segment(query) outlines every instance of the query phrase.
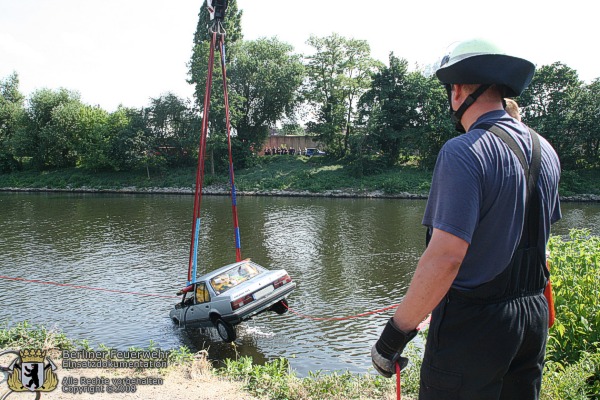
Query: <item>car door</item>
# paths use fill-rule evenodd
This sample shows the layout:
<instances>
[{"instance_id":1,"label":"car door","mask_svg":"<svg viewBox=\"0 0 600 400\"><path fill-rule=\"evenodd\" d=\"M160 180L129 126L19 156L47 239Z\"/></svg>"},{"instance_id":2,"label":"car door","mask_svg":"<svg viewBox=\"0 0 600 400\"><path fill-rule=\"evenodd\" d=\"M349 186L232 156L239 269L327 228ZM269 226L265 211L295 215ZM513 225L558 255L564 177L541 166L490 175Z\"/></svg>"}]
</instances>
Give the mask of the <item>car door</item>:
<instances>
[{"instance_id":1,"label":"car door","mask_svg":"<svg viewBox=\"0 0 600 400\"><path fill-rule=\"evenodd\" d=\"M199 282L194 285L194 303L185 310L184 311L184 318L188 328L212 326L209 316L210 305L211 297L205 282Z\"/></svg>"}]
</instances>

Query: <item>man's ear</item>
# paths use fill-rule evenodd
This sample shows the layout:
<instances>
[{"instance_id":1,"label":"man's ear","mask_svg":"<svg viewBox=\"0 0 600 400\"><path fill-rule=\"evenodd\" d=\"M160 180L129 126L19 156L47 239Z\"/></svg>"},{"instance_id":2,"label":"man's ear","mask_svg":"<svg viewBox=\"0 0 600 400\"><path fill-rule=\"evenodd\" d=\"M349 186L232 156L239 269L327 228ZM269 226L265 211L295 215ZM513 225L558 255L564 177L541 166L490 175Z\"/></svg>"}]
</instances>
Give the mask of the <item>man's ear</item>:
<instances>
[{"instance_id":1,"label":"man's ear","mask_svg":"<svg viewBox=\"0 0 600 400\"><path fill-rule=\"evenodd\" d=\"M466 89L465 85L461 84L452 84L451 89L451 98L453 110L457 110L462 105L466 98L470 93Z\"/></svg>"},{"instance_id":2,"label":"man's ear","mask_svg":"<svg viewBox=\"0 0 600 400\"><path fill-rule=\"evenodd\" d=\"M452 100L456 102L461 102L462 104L461 97L462 95L464 90L463 86L459 84L452 84L451 87L451 92Z\"/></svg>"}]
</instances>

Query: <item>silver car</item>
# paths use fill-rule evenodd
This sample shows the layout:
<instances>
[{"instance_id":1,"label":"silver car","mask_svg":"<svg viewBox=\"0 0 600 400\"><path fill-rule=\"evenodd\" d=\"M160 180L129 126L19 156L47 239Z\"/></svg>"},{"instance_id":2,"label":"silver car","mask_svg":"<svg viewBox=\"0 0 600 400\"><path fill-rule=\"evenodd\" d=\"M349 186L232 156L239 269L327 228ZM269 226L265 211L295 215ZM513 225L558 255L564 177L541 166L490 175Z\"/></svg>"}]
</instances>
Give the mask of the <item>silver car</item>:
<instances>
[{"instance_id":1,"label":"silver car","mask_svg":"<svg viewBox=\"0 0 600 400\"><path fill-rule=\"evenodd\" d=\"M249 260L243 260L223 267L200 277L194 283L178 293L184 297L170 313L170 318L179 325L188 328L215 327L220 337L226 342L233 342L236 338L235 326L243 321L247 320L264 311L272 311L280 315L287 311L287 303L286 296L297 286L285 270L269 270Z\"/></svg>"}]
</instances>

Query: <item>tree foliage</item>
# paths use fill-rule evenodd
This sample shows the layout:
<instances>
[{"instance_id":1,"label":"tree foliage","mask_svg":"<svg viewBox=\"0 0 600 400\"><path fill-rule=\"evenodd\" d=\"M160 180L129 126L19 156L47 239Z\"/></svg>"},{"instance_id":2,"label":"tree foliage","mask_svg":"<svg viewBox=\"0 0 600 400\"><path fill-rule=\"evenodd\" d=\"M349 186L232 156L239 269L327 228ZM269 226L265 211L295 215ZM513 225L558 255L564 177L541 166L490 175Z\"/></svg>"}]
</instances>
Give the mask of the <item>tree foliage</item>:
<instances>
[{"instance_id":1,"label":"tree foliage","mask_svg":"<svg viewBox=\"0 0 600 400\"><path fill-rule=\"evenodd\" d=\"M389 66L382 66L373 76L371 87L360 99L361 121L365 127L365 133L369 135L370 149L378 154L389 167L399 162L406 162L417 155L429 165L444 141L455 135L448 122L447 105L444 93L436 79L431 77L427 78L419 72L409 72L408 62L395 56L391 53L389 57Z\"/></svg>"},{"instance_id":2,"label":"tree foliage","mask_svg":"<svg viewBox=\"0 0 600 400\"><path fill-rule=\"evenodd\" d=\"M205 0L200 7L199 18L194 38L192 56L189 65L189 83L195 85L194 94L197 108L200 113L204 113L204 103L208 74L208 65L212 35L210 31L212 24ZM220 54L215 48L215 62L213 68L210 105L209 112L209 130L207 142L208 154L211 161L211 168L215 168L215 151L222 147L223 138L226 134L226 123L224 95L222 85L222 73L219 60ZM227 9L223 23L223 27L226 31L225 40L226 45L225 58L226 65L229 65L236 51L236 43L242 40L241 20L243 12L237 8L237 0L229 0ZM232 122L239 118L238 114L242 101L235 92L229 92L230 116Z\"/></svg>"},{"instance_id":3,"label":"tree foliage","mask_svg":"<svg viewBox=\"0 0 600 400\"><path fill-rule=\"evenodd\" d=\"M5 79L0 80L0 172L8 172L13 171L19 168L19 163L15 156L15 151L13 145L13 139L21 121L23 109L24 97L19 90L19 79L17 74L13 73Z\"/></svg>"},{"instance_id":4,"label":"tree foliage","mask_svg":"<svg viewBox=\"0 0 600 400\"><path fill-rule=\"evenodd\" d=\"M306 65L308 78L306 87L304 91L306 100L316 108L317 119L308 126L310 130L318 134L319 140L325 143L331 152L339 156L345 155L348 150L349 139L358 115L357 103L361 96L370 87L371 75L380 64L370 56L370 47L365 40L348 39L336 34L322 38L311 36L306 43L314 48L314 53L306 57Z\"/></svg>"},{"instance_id":5,"label":"tree foliage","mask_svg":"<svg viewBox=\"0 0 600 400\"><path fill-rule=\"evenodd\" d=\"M151 99L151 105L146 109L149 134L152 140L152 146L156 155L163 157L168 166L192 164L197 159L198 149L198 139L200 135L200 122L196 110L189 102L182 99L171 93L167 93L160 97Z\"/></svg>"},{"instance_id":6,"label":"tree foliage","mask_svg":"<svg viewBox=\"0 0 600 400\"><path fill-rule=\"evenodd\" d=\"M374 75L370 90L361 97L362 113L367 120L367 132L372 135L380 153L390 166L395 164L398 160L403 148L415 150L417 139L416 132L417 124L416 93L412 89L409 81L408 64L406 60L400 59L390 54L389 67L383 67Z\"/></svg>"},{"instance_id":7,"label":"tree foliage","mask_svg":"<svg viewBox=\"0 0 600 400\"><path fill-rule=\"evenodd\" d=\"M557 63L542 67L537 70L530 85L521 96L518 101L522 110L523 121L548 139L560 156L563 166L575 167L578 163L579 153L581 149L580 139L576 129L577 125L575 112L576 106L582 99L582 83L579 79L576 71L561 63Z\"/></svg>"},{"instance_id":8,"label":"tree foliage","mask_svg":"<svg viewBox=\"0 0 600 400\"><path fill-rule=\"evenodd\" d=\"M583 87L578 101L574 106L573 121L573 127L578 139L580 146L578 167L590 168L600 167L600 79L596 79L590 84Z\"/></svg>"},{"instance_id":9,"label":"tree foliage","mask_svg":"<svg viewBox=\"0 0 600 400\"><path fill-rule=\"evenodd\" d=\"M241 107L233 124L237 131L239 139L256 147L261 147L268 136L270 127L287 115L292 115L299 101L298 90L302 82L304 74L304 68L298 55L292 53L293 47L274 38L268 39L263 38L255 41L246 41L241 43L235 53L235 57L230 68L231 93L235 93L241 100Z\"/></svg>"},{"instance_id":10,"label":"tree foliage","mask_svg":"<svg viewBox=\"0 0 600 400\"><path fill-rule=\"evenodd\" d=\"M418 157L420 165L427 168L433 167L438 154L444 143L458 134L451 122L449 111L449 105L445 88L441 85L435 76L426 76L418 72L412 72L409 76L409 80L413 89L416 94L417 124L419 130L418 135L416 153Z\"/></svg>"},{"instance_id":11,"label":"tree foliage","mask_svg":"<svg viewBox=\"0 0 600 400\"><path fill-rule=\"evenodd\" d=\"M111 162L108 152L110 135L109 128L109 113L99 107L95 107L87 105L82 105L78 110L76 125L76 130L74 136L74 147L77 157L76 163L78 167L96 171L110 168Z\"/></svg>"},{"instance_id":12,"label":"tree foliage","mask_svg":"<svg viewBox=\"0 0 600 400\"><path fill-rule=\"evenodd\" d=\"M82 104L78 93L62 88L57 90L41 89L33 93L29 100L29 106L25 111L22 126L16 133L14 139L15 152L18 156L31 158L31 163L38 169L69 167L75 166L76 156L74 147L76 116Z\"/></svg>"}]
</instances>

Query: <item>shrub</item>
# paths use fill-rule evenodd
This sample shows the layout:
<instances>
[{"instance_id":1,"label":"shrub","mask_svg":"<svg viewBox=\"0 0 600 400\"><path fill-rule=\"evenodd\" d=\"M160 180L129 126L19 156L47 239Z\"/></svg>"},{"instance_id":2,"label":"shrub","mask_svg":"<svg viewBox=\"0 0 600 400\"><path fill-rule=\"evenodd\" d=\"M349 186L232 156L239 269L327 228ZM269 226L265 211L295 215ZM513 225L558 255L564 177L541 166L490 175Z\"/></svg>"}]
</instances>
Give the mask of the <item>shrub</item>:
<instances>
[{"instance_id":1,"label":"shrub","mask_svg":"<svg viewBox=\"0 0 600 400\"><path fill-rule=\"evenodd\" d=\"M565 240L556 236L552 236L549 243L551 274L556 313L556 324L551 328L548 346L548 359L557 362L576 363L579 359L581 353L586 351L597 352L600 346L600 237L590 235L589 230L571 230L569 239Z\"/></svg>"},{"instance_id":2,"label":"shrub","mask_svg":"<svg viewBox=\"0 0 600 400\"><path fill-rule=\"evenodd\" d=\"M564 365L558 362L548 362L545 366L541 395L541 399L546 400L562 400L566 399L573 400L599 399L600 389L600 353L592 354L585 352L577 363L569 365Z\"/></svg>"},{"instance_id":3,"label":"shrub","mask_svg":"<svg viewBox=\"0 0 600 400\"><path fill-rule=\"evenodd\" d=\"M31 347L35 348L50 349L55 348L61 350L66 349L66 350L74 348L74 343L66 337L63 333L49 330L42 326L35 326L26 321L22 321L11 327L5 322L4 327L0 328L0 349L7 348L27 348Z\"/></svg>"}]
</instances>

